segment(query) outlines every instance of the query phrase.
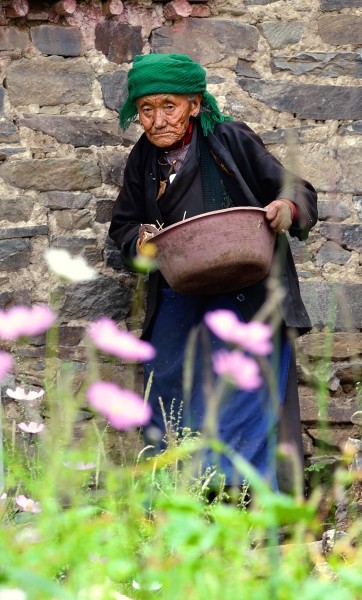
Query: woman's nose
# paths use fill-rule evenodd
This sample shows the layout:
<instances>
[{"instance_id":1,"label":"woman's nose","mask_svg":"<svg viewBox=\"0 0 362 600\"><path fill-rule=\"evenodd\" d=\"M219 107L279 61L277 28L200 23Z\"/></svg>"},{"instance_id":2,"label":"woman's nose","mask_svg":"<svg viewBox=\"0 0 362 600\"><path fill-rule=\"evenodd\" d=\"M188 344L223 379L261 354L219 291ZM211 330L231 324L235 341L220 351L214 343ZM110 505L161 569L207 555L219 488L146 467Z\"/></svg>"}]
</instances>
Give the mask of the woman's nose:
<instances>
[{"instance_id":1,"label":"woman's nose","mask_svg":"<svg viewBox=\"0 0 362 600\"><path fill-rule=\"evenodd\" d=\"M163 127L165 124L165 114L163 110L161 109L156 109L154 115L154 127L159 128Z\"/></svg>"}]
</instances>

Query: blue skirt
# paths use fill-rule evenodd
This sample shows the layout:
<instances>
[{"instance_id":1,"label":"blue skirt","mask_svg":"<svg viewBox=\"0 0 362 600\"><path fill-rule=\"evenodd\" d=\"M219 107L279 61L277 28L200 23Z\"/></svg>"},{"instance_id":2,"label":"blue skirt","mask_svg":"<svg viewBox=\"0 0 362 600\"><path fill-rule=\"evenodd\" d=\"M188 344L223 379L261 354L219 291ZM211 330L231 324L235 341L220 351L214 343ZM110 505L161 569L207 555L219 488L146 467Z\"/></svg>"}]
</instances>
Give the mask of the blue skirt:
<instances>
[{"instance_id":1,"label":"blue skirt","mask_svg":"<svg viewBox=\"0 0 362 600\"><path fill-rule=\"evenodd\" d=\"M165 445L164 437L166 430L165 421L171 421L180 433L184 427L189 427L192 431L201 433L208 400L207 382L211 367L211 354L228 345L209 331L203 321L207 312L219 309L231 310L243 321L240 310L231 295L203 296L180 294L168 288L162 290L162 298L148 339L158 351L156 357L144 365L145 387L152 373L152 382L148 400L152 408L152 420L144 430L145 443L153 445L158 453ZM277 489L275 461L276 430L287 385L291 351L291 344L281 334L274 342L274 350L269 359L276 383L272 392L266 382L256 392L248 392L230 387L219 408L218 414L217 431L219 439L233 451L249 461L263 477L267 479L273 488ZM203 460L203 468L218 466L227 486L244 484L244 476L237 472L227 456L221 455L217 457L210 451ZM190 397L184 399L183 384L183 371L190 333L195 330L198 326L193 365L193 379ZM212 385L217 384L217 376L211 372Z\"/></svg>"}]
</instances>

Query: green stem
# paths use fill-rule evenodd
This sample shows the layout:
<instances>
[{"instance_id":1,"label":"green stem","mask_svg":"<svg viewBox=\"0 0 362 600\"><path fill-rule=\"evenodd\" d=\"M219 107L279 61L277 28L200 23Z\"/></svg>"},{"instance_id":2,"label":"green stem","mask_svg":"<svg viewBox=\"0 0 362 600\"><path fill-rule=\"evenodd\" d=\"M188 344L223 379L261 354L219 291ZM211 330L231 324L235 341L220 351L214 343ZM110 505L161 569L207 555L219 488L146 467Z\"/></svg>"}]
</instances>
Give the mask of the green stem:
<instances>
[{"instance_id":1,"label":"green stem","mask_svg":"<svg viewBox=\"0 0 362 600\"><path fill-rule=\"evenodd\" d=\"M5 480L4 475L4 465L3 444L3 433L2 414L2 410L1 395L0 398L0 497L4 491Z\"/></svg>"}]
</instances>

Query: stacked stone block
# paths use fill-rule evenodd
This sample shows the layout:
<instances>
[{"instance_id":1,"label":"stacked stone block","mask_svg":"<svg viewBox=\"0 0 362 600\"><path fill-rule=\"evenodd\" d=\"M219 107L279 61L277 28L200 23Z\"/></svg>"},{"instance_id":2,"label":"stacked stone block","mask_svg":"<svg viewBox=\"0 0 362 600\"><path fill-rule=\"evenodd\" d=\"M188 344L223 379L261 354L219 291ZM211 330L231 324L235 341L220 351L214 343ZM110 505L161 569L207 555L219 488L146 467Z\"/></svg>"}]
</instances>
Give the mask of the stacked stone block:
<instances>
[{"instance_id":1,"label":"stacked stone block","mask_svg":"<svg viewBox=\"0 0 362 600\"><path fill-rule=\"evenodd\" d=\"M48 272L43 255L47 247L67 248L73 255L82 255L101 273L98 280L84 284L63 285L60 295L60 356L72 362L81 381L85 356L84 328L87 322L105 313L125 327L129 314L134 278L122 267L117 249L106 237L113 203L121 186L127 155L141 132L137 123L124 133L119 129L117 111L126 97L126 74L136 53L184 51L207 67L209 88L225 112L247 123L260 134L270 151L286 165L313 183L319 194L319 222L306 242L291 241L303 295L314 325L314 331L298 342L300 391L306 455L313 458L326 451L336 455L352 430L351 415L358 408L362 365L361 333L362 321L361 295L362 139L362 0L243 0L170 0L59 2L38 3L27 0L17 15L12 1L3 2L0 12L0 308L17 304L50 301L58 282ZM34 340L21 350L20 369L30 384L41 385L44 366L44 340ZM318 394L322 382L327 393L327 408L322 417L332 427L327 440L321 422ZM112 366L112 377L122 381L123 369Z\"/></svg>"}]
</instances>

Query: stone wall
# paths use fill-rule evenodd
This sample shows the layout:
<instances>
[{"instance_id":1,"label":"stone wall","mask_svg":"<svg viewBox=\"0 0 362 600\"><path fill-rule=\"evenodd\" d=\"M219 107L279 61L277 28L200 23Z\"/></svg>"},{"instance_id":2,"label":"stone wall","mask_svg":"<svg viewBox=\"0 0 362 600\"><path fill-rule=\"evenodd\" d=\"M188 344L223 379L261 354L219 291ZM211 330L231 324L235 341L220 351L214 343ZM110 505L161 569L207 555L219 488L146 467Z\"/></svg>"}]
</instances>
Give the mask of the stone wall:
<instances>
[{"instance_id":1,"label":"stone wall","mask_svg":"<svg viewBox=\"0 0 362 600\"><path fill-rule=\"evenodd\" d=\"M362 0L215 0L129 1L125 0L37 2L2 1L0 12L0 308L7 308L14 304L49 301L57 283L49 274L42 254L49 246L68 249L72 254L84 256L101 274L95 281L63 287L60 296L60 358L72 362L80 386L85 358L84 324L100 315L112 316L125 328L135 279L121 267L117 250L106 238L113 202L122 183L123 171L129 151L141 132L136 124L123 134L118 127L117 110L125 97L126 74L136 53L185 51L207 68L209 90L215 95L224 111L246 122L261 135L269 150L294 170L312 182L319 192L319 222L306 242L291 241L303 293L315 330L298 342L298 363L306 455L314 460L319 453L339 454L340 446L352 432L351 416L357 408L362 361L361 255L362 181L361 158L362 138ZM44 369L44 339L37 339L17 352L19 381L41 386ZM121 383L125 376L124 367L104 362L103 369L108 376ZM332 425L328 434L321 419Z\"/></svg>"}]
</instances>

